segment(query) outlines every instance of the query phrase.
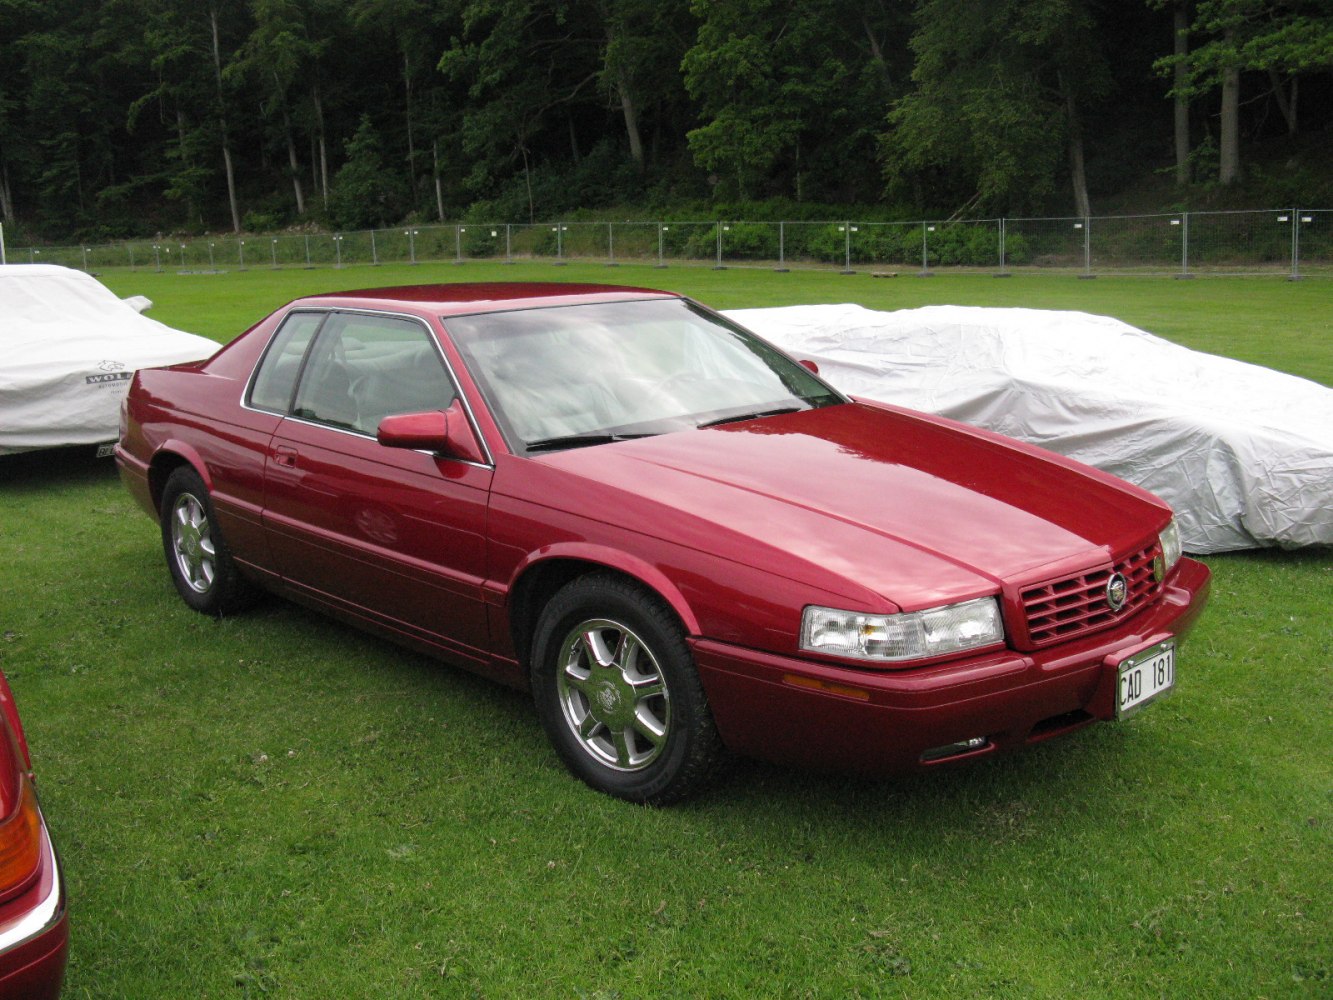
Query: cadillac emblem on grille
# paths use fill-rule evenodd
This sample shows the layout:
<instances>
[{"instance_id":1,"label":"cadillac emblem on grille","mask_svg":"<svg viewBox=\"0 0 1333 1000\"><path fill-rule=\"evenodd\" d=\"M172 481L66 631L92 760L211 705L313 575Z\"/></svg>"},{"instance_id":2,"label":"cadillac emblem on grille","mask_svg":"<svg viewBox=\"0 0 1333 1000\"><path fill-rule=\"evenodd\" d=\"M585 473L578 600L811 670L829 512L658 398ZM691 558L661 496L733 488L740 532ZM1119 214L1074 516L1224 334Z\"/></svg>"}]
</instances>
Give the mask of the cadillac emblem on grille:
<instances>
[{"instance_id":1,"label":"cadillac emblem on grille","mask_svg":"<svg viewBox=\"0 0 1333 1000\"><path fill-rule=\"evenodd\" d=\"M1125 604L1128 598L1129 590L1127 579L1123 574L1118 572L1113 574L1107 583L1105 593L1107 604L1113 612L1118 612Z\"/></svg>"}]
</instances>

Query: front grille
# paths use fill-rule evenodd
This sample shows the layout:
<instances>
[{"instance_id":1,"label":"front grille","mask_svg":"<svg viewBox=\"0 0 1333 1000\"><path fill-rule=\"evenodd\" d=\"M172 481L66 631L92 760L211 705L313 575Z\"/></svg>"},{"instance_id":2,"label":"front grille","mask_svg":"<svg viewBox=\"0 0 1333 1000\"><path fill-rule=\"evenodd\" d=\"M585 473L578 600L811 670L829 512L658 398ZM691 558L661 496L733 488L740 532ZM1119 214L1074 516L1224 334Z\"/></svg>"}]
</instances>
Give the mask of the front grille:
<instances>
[{"instance_id":1,"label":"front grille","mask_svg":"<svg viewBox=\"0 0 1333 1000\"><path fill-rule=\"evenodd\" d=\"M1154 543L1125 556L1113 564L1061 579L1031 586L1021 590L1020 599L1032 647L1041 647L1089 633L1123 620L1154 600L1161 591L1161 582L1154 578L1153 563L1159 547ZM1124 576L1129 586L1125 604L1117 611L1111 610L1106 597L1107 584L1116 571Z\"/></svg>"}]
</instances>

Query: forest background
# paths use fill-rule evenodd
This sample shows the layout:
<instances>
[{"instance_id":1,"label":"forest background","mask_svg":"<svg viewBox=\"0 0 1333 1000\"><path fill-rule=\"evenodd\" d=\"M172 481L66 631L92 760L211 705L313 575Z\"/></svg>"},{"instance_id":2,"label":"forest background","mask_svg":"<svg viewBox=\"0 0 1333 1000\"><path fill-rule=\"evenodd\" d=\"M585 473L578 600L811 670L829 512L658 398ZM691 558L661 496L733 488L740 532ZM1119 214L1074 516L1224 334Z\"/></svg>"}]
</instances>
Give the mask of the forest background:
<instances>
[{"instance_id":1,"label":"forest background","mask_svg":"<svg viewBox=\"0 0 1333 1000\"><path fill-rule=\"evenodd\" d=\"M672 0L0 0L0 217L14 240L104 240L153 234L366 228L406 221L529 221L556 216L802 218L842 217L852 205L866 219L1150 210L1333 203L1333 10L1322 0Z\"/></svg>"}]
</instances>

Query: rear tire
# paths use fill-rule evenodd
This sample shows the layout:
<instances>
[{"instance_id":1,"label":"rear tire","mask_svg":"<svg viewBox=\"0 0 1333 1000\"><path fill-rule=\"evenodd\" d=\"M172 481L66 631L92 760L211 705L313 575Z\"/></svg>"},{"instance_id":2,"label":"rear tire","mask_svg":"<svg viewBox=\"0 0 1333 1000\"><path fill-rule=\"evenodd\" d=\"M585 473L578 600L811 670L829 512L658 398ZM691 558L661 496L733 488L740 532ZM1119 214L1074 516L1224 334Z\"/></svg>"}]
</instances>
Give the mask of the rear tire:
<instances>
[{"instance_id":1,"label":"rear tire","mask_svg":"<svg viewBox=\"0 0 1333 1000\"><path fill-rule=\"evenodd\" d=\"M569 770L592 788L632 802L662 805L695 793L709 781L725 755L680 624L665 602L646 589L612 574L594 574L574 580L556 593L540 615L535 633L532 680L537 709L550 740Z\"/></svg>"},{"instance_id":2,"label":"rear tire","mask_svg":"<svg viewBox=\"0 0 1333 1000\"><path fill-rule=\"evenodd\" d=\"M161 528L164 551L173 583L185 603L200 613L218 616L236 612L253 603L258 591L239 572L219 528L207 489L198 473L190 466L181 466L170 474L163 491L161 507Z\"/></svg>"}]
</instances>

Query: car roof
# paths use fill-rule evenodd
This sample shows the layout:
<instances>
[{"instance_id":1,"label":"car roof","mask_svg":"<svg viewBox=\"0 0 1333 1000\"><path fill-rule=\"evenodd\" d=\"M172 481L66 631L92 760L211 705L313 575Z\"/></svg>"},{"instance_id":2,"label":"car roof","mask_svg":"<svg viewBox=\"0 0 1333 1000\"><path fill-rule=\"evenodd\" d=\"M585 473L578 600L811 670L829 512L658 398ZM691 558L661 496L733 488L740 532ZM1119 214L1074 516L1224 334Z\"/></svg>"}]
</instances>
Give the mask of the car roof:
<instances>
[{"instance_id":1,"label":"car roof","mask_svg":"<svg viewBox=\"0 0 1333 1000\"><path fill-rule=\"evenodd\" d=\"M408 305L442 315L455 315L550 306L669 297L678 297L675 293L639 287L584 283L538 282L462 282L385 287L323 293L302 298L297 304L310 303L380 309L388 305Z\"/></svg>"}]
</instances>

